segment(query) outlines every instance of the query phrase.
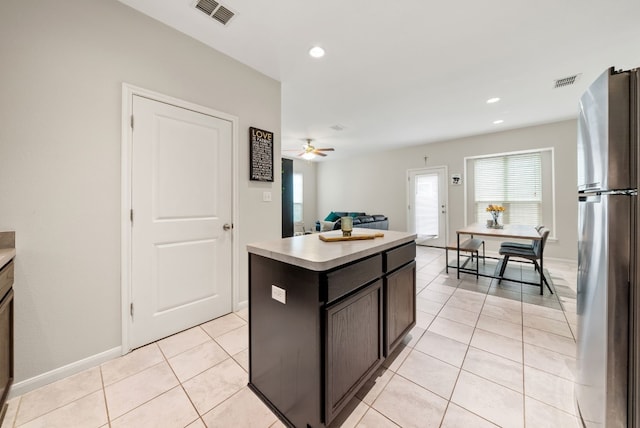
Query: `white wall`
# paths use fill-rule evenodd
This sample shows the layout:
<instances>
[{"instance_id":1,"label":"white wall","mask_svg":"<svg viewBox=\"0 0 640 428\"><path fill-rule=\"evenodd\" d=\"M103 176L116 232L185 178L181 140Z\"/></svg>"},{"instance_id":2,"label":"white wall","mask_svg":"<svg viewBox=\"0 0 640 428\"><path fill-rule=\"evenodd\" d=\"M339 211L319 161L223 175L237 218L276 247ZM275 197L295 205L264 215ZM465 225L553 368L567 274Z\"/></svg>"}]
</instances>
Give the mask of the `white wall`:
<instances>
[{"instance_id":1,"label":"white wall","mask_svg":"<svg viewBox=\"0 0 640 428\"><path fill-rule=\"evenodd\" d=\"M121 85L125 82L239 117L239 170L234 173L239 185L239 220L233 236L240 241L240 302L247 299L247 256L245 247L248 242L279 238L280 230L266 225L280 224L281 198L281 174L276 174L274 184L248 181L248 127L254 126L275 132L275 153L280 153L280 87L279 83L113 0L76 0L33 2L2 0L0 4L0 55L2 62L0 97L0 230L16 230L17 247L15 290L15 380L19 382L121 345L120 261ZM262 191L272 190L273 202L262 203ZM280 171L280 159L276 157L275 171Z\"/></svg>"},{"instance_id":2,"label":"white wall","mask_svg":"<svg viewBox=\"0 0 640 428\"><path fill-rule=\"evenodd\" d=\"M500 132L364 155L346 160L335 160L318 164L317 178L318 184L318 215L338 209L384 214L388 216L390 229L404 231L407 227L407 169L446 165L450 175L456 173L464 174L464 157L531 149L553 147L555 156L555 171L556 191L555 198L556 220L555 229L557 241L549 243L545 251L548 257L577 260L577 121L570 120L555 123ZM456 229L464 226L464 178L461 186L448 185L449 215L448 240L453 242ZM425 165L425 155L428 159Z\"/></svg>"},{"instance_id":3,"label":"white wall","mask_svg":"<svg viewBox=\"0 0 640 428\"><path fill-rule=\"evenodd\" d=\"M315 230L315 223L318 218L316 214L317 198L317 192L316 179L317 169L316 167L317 163L297 158L293 158L293 169L294 173L299 173L303 174L303 219L305 226L305 230Z\"/></svg>"}]
</instances>

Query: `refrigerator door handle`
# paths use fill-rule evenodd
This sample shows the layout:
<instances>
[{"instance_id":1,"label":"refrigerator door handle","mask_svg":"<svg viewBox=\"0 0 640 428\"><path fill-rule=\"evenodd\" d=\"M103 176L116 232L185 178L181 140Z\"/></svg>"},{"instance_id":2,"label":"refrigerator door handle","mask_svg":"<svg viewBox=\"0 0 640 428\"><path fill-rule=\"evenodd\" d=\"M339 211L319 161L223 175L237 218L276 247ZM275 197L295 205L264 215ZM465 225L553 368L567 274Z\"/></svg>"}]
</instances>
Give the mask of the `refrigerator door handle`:
<instances>
[{"instance_id":1,"label":"refrigerator door handle","mask_svg":"<svg viewBox=\"0 0 640 428\"><path fill-rule=\"evenodd\" d=\"M601 201L601 196L598 192L597 194L580 195L578 199L580 201L578 202L589 203L600 203Z\"/></svg>"}]
</instances>

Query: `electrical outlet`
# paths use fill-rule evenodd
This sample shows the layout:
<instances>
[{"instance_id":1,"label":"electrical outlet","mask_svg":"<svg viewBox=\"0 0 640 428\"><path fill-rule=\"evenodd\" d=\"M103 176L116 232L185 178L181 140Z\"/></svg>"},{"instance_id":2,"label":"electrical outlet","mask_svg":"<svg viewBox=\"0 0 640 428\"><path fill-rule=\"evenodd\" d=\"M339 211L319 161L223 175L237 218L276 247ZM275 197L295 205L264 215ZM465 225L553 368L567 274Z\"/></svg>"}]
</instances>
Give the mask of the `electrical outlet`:
<instances>
[{"instance_id":1,"label":"electrical outlet","mask_svg":"<svg viewBox=\"0 0 640 428\"><path fill-rule=\"evenodd\" d=\"M263 194L263 202L271 202L272 200L272 195L270 191L264 191Z\"/></svg>"},{"instance_id":2,"label":"electrical outlet","mask_svg":"<svg viewBox=\"0 0 640 428\"><path fill-rule=\"evenodd\" d=\"M272 299L273 299L283 304L286 304L286 290L283 289L275 285L272 285Z\"/></svg>"}]
</instances>

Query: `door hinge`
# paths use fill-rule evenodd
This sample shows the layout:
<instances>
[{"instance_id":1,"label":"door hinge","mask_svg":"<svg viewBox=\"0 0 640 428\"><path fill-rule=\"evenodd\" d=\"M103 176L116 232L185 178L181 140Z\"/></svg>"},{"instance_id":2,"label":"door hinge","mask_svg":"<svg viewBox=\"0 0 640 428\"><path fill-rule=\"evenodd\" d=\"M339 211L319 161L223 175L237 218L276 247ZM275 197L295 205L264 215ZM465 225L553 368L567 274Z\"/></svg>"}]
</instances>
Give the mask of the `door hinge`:
<instances>
[{"instance_id":1,"label":"door hinge","mask_svg":"<svg viewBox=\"0 0 640 428\"><path fill-rule=\"evenodd\" d=\"M131 209L130 212L130 221L133 225L133 217L134 219L133 209Z\"/></svg>"},{"instance_id":2,"label":"door hinge","mask_svg":"<svg viewBox=\"0 0 640 428\"><path fill-rule=\"evenodd\" d=\"M135 116L131 115L130 120L130 124L132 131L134 128L134 117Z\"/></svg>"},{"instance_id":3,"label":"door hinge","mask_svg":"<svg viewBox=\"0 0 640 428\"><path fill-rule=\"evenodd\" d=\"M133 303L130 303L130 315L133 319L134 312L134 308Z\"/></svg>"}]
</instances>

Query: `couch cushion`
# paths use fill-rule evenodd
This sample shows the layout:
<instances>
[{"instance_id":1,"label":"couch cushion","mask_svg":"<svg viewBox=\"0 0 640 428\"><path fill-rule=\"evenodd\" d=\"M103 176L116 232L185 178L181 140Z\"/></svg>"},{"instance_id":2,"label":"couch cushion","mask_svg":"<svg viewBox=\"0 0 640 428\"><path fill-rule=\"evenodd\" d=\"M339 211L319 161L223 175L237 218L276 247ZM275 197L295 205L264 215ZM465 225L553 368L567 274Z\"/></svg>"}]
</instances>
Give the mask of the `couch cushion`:
<instances>
[{"instance_id":1,"label":"couch cushion","mask_svg":"<svg viewBox=\"0 0 640 428\"><path fill-rule=\"evenodd\" d=\"M360 212L349 212L348 215L354 218L361 216L366 215L366 213Z\"/></svg>"},{"instance_id":2,"label":"couch cushion","mask_svg":"<svg viewBox=\"0 0 640 428\"><path fill-rule=\"evenodd\" d=\"M334 222L338 220L341 216L338 214L332 211L333 212L330 212L324 220L325 221L330 222Z\"/></svg>"},{"instance_id":3,"label":"couch cushion","mask_svg":"<svg viewBox=\"0 0 640 428\"><path fill-rule=\"evenodd\" d=\"M388 218L384 215L372 215L374 221L381 221L386 219Z\"/></svg>"},{"instance_id":4,"label":"couch cushion","mask_svg":"<svg viewBox=\"0 0 640 428\"><path fill-rule=\"evenodd\" d=\"M335 222L329 221L322 221L321 224L321 230L319 231L329 231L334 229Z\"/></svg>"},{"instance_id":5,"label":"couch cushion","mask_svg":"<svg viewBox=\"0 0 640 428\"><path fill-rule=\"evenodd\" d=\"M374 221L373 217L372 216L362 215L357 217L360 221L362 223L366 223Z\"/></svg>"},{"instance_id":6,"label":"couch cushion","mask_svg":"<svg viewBox=\"0 0 640 428\"><path fill-rule=\"evenodd\" d=\"M361 220L357 217L355 218L353 218L353 225L356 225L361 224Z\"/></svg>"}]
</instances>

